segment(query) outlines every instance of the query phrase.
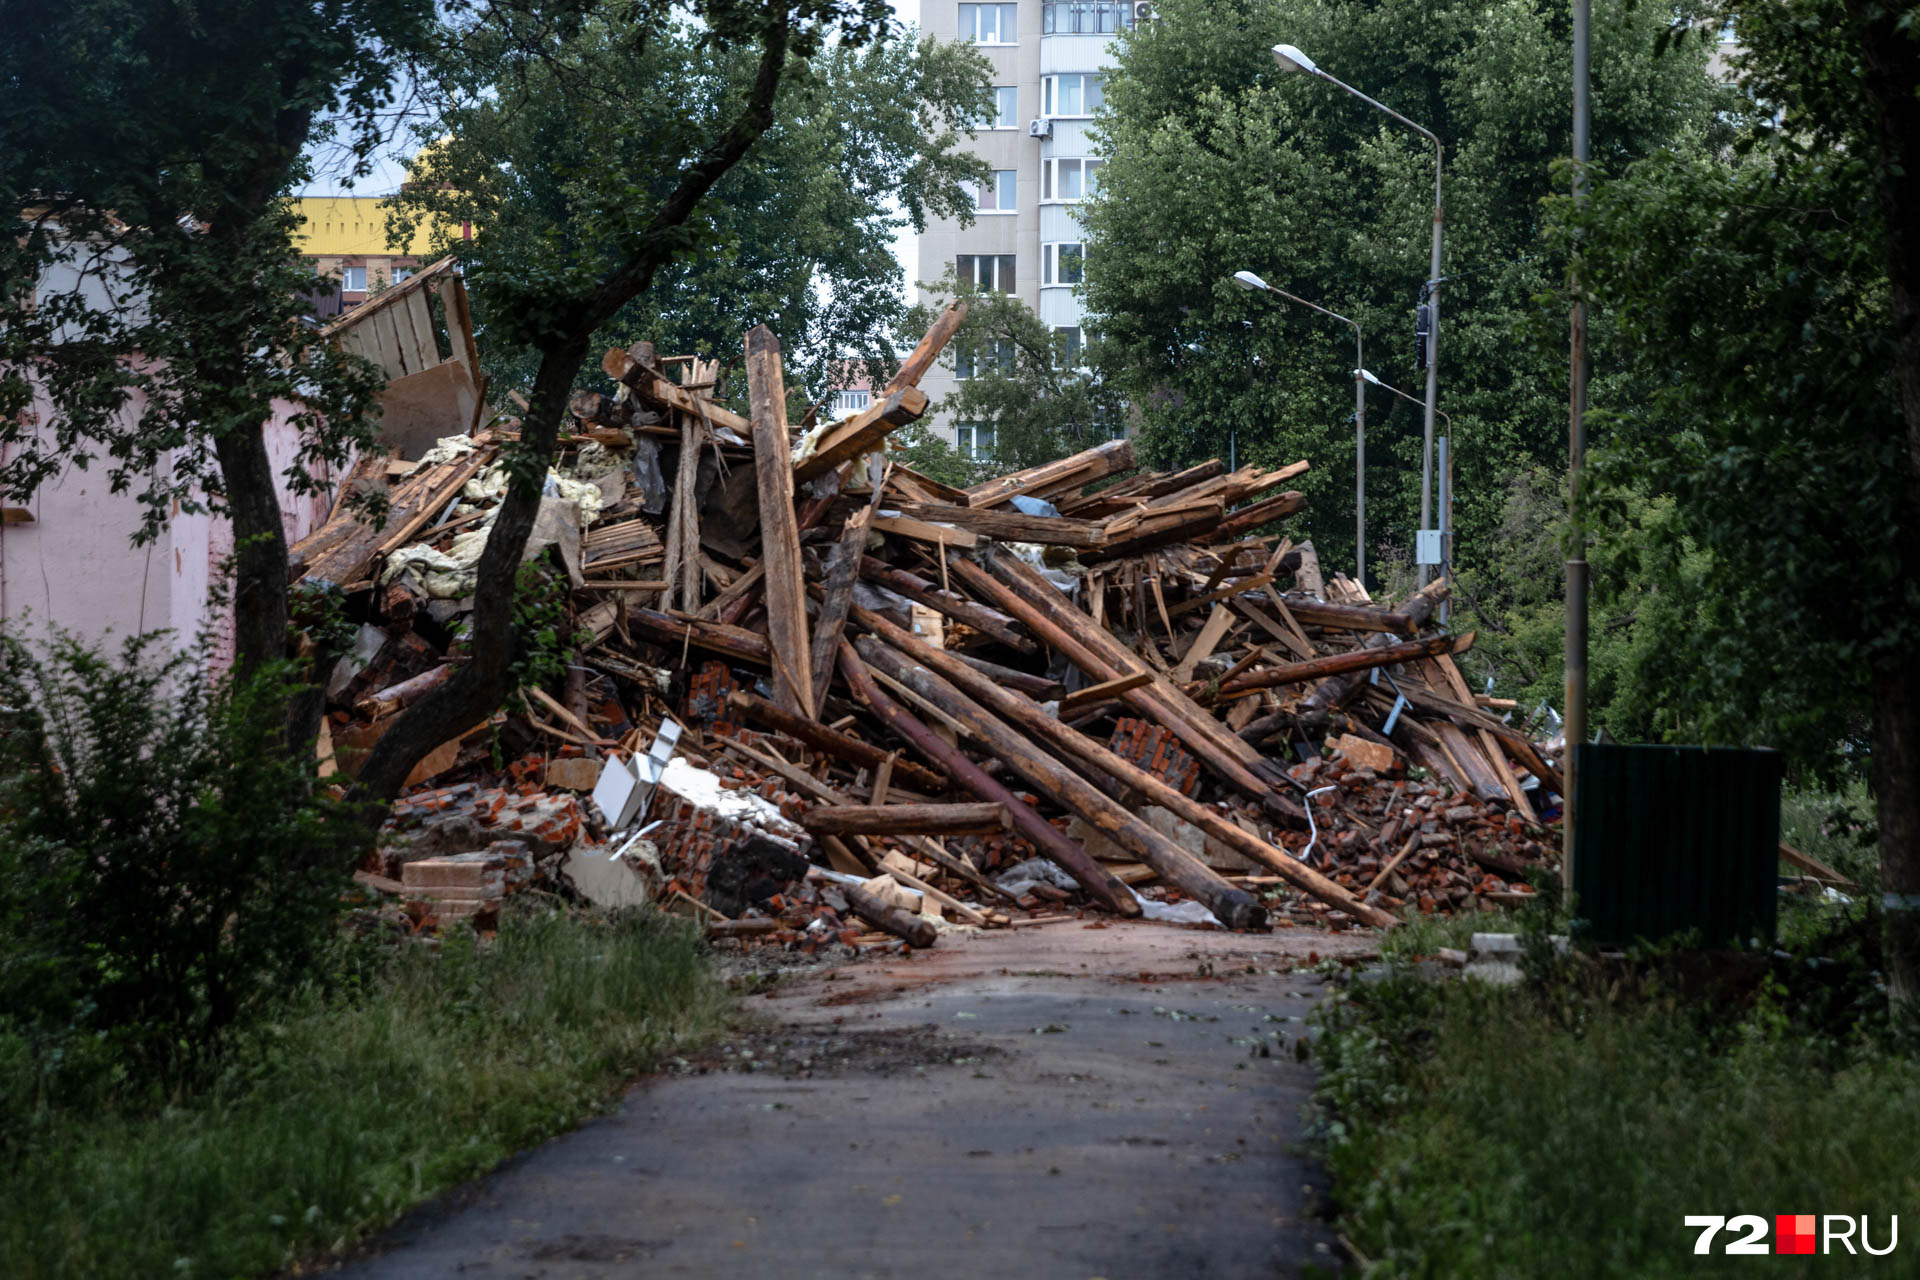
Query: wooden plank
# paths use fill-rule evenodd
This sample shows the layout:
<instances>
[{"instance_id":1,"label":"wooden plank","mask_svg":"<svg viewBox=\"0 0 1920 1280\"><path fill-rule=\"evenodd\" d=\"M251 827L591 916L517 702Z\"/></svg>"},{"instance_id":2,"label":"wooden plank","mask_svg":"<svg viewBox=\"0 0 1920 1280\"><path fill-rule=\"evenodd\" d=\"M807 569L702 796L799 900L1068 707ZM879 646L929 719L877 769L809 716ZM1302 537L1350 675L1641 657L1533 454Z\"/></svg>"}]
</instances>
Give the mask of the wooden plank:
<instances>
[{"instance_id":1,"label":"wooden plank","mask_svg":"<svg viewBox=\"0 0 1920 1280\"><path fill-rule=\"evenodd\" d=\"M795 484L803 484L879 446L892 431L919 419L928 409L929 398L915 387L906 387L894 391L859 414L830 428L816 443L813 452L792 467Z\"/></svg>"},{"instance_id":2,"label":"wooden plank","mask_svg":"<svg viewBox=\"0 0 1920 1280\"><path fill-rule=\"evenodd\" d=\"M745 343L761 532L769 642L773 659L775 704L783 711L808 718L815 716L803 570L794 502L794 471L790 465L784 382L778 338L763 323L748 333Z\"/></svg>"},{"instance_id":3,"label":"wooden plank","mask_svg":"<svg viewBox=\"0 0 1920 1280\"><path fill-rule=\"evenodd\" d=\"M1132 442L1123 439L1106 442L1070 456L981 483L967 490L968 505L990 507L1006 502L1016 496L1048 492L1082 485L1132 468L1134 464Z\"/></svg>"},{"instance_id":4,"label":"wooden plank","mask_svg":"<svg viewBox=\"0 0 1920 1280\"><path fill-rule=\"evenodd\" d=\"M1233 624L1235 619L1232 611L1221 605L1216 604L1197 638L1171 673L1174 680L1183 683L1192 680L1195 668L1211 654Z\"/></svg>"},{"instance_id":5,"label":"wooden plank","mask_svg":"<svg viewBox=\"0 0 1920 1280\"><path fill-rule=\"evenodd\" d=\"M1055 518L973 506L964 507L939 504L901 501L888 504L906 517L949 524L1000 540L1091 549L1104 545L1106 537L1103 525L1063 517Z\"/></svg>"},{"instance_id":6,"label":"wooden plank","mask_svg":"<svg viewBox=\"0 0 1920 1280\"><path fill-rule=\"evenodd\" d=\"M1261 525L1287 517L1304 509L1307 505L1305 495L1297 491L1289 491L1229 514L1212 533L1214 537L1223 539L1239 537Z\"/></svg>"},{"instance_id":7,"label":"wooden plank","mask_svg":"<svg viewBox=\"0 0 1920 1280\"><path fill-rule=\"evenodd\" d=\"M1858 885L1833 868L1790 845L1780 841L1778 848L1780 858L1802 872L1821 882L1843 890L1858 891Z\"/></svg>"},{"instance_id":8,"label":"wooden plank","mask_svg":"<svg viewBox=\"0 0 1920 1280\"><path fill-rule=\"evenodd\" d=\"M1495 776L1499 779L1509 801L1521 812L1530 812L1531 805L1508 763L1506 755L1493 735L1484 728L1476 728L1478 744ZM1437 670L1462 705L1471 705L1472 693L1449 655L1440 655L1428 661L1429 670Z\"/></svg>"},{"instance_id":9,"label":"wooden plank","mask_svg":"<svg viewBox=\"0 0 1920 1280\"><path fill-rule=\"evenodd\" d=\"M1078 714L1087 708L1109 700L1117 700L1126 692L1151 683L1154 677L1149 672L1136 672L1115 680L1104 681L1084 688L1068 695L1060 701L1057 717L1064 721Z\"/></svg>"},{"instance_id":10,"label":"wooden plank","mask_svg":"<svg viewBox=\"0 0 1920 1280\"><path fill-rule=\"evenodd\" d=\"M1012 620L1005 615L946 591L942 591L916 575L870 556L861 556L860 571L863 577L993 638L999 642L1026 654L1037 655L1040 650L1031 639L1012 631Z\"/></svg>"},{"instance_id":11,"label":"wooden plank","mask_svg":"<svg viewBox=\"0 0 1920 1280\"><path fill-rule=\"evenodd\" d=\"M411 322L418 363L421 369L433 368L441 362L432 314L424 292L414 292L407 295L400 305Z\"/></svg>"},{"instance_id":12,"label":"wooden plank","mask_svg":"<svg viewBox=\"0 0 1920 1280\"><path fill-rule=\"evenodd\" d=\"M811 641L811 679L815 707L824 705L837 658L839 643L856 583L873 508L869 506L860 509L846 521L827 574L822 602Z\"/></svg>"},{"instance_id":13,"label":"wooden plank","mask_svg":"<svg viewBox=\"0 0 1920 1280\"><path fill-rule=\"evenodd\" d=\"M939 527L920 520L904 516L876 516L872 521L872 527L887 533L912 538L926 542L964 548L977 547L982 540L976 534L963 530Z\"/></svg>"}]
</instances>

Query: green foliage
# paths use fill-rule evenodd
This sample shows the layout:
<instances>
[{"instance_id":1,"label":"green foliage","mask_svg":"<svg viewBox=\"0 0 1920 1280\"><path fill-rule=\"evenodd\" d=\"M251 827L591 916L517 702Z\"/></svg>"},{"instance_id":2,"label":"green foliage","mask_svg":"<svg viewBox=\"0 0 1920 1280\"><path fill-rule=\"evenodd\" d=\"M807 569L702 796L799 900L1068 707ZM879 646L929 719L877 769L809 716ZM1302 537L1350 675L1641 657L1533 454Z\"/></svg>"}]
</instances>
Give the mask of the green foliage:
<instances>
[{"instance_id":1,"label":"green foliage","mask_svg":"<svg viewBox=\"0 0 1920 1280\"><path fill-rule=\"evenodd\" d=\"M622 306L594 335L595 350L647 338L663 353L693 353L738 365L744 331L765 321L781 339L788 384L818 396L839 380L843 361L879 370L895 359L884 342L903 312L891 242L902 226L924 227L928 216L968 216L972 207L962 183L984 172L958 132L990 99L987 63L972 50L877 23L845 40L813 41L789 57L768 129L676 235L679 253L660 269L647 292ZM541 338L558 303L583 293L642 235L689 155L700 152L727 102L753 79L756 51L665 5L642 4L634 12L604 8L559 33L491 20L466 26L438 68L453 105L420 131L429 146L413 164L415 185L396 199L396 236L423 224L466 261L477 309L492 319L479 339L489 367L510 380L530 380ZM482 230L470 243L458 237L466 220Z\"/></svg>"},{"instance_id":2,"label":"green foliage","mask_svg":"<svg viewBox=\"0 0 1920 1280\"><path fill-rule=\"evenodd\" d=\"M7 1241L8 1276L23 1280L78 1276L214 1278L270 1273L355 1241L426 1198L611 1104L635 1074L656 1068L664 1055L713 1029L725 1009L724 993L709 975L691 928L651 913L589 920L556 914L508 915L491 945L453 934L437 948L407 944L381 962L360 942L334 962L364 973L360 991L335 997L311 990L237 1038L211 1088L163 1111L103 1107L42 1110L0 1163L0 1239ZM34 1067L20 1038L0 1031L0 1096L13 1105L31 1094Z\"/></svg>"},{"instance_id":3,"label":"green foliage","mask_svg":"<svg viewBox=\"0 0 1920 1280\"><path fill-rule=\"evenodd\" d=\"M584 632L562 633L571 611L566 580L545 571L538 564L527 564L520 569L514 614L515 648L511 669L514 689L520 692L544 686L563 677L570 654L583 645L588 636Z\"/></svg>"},{"instance_id":4,"label":"green foliage","mask_svg":"<svg viewBox=\"0 0 1920 1280\"><path fill-rule=\"evenodd\" d=\"M301 291L313 278L293 253L294 214L281 198L308 174L303 148L337 129L339 145L362 165L381 138L378 112L389 104L395 54L422 44L435 19L427 0L328 0L302 5L223 0L195 4L189 13L164 0L85 0L57 6L6 0L0 13L0 178L21 235L0 237L0 439L7 447L0 494L22 500L65 467L101 464L113 491L132 491L143 506L142 538L154 538L176 511L223 510L233 485L270 483L271 473L230 475L220 445L257 428L284 405L302 440L285 476L295 491L314 489L323 466L336 471L370 434L370 411L382 381L366 361L312 346ZM209 92L208 68L219 68L219 92Z\"/></svg>"},{"instance_id":5,"label":"green foliage","mask_svg":"<svg viewBox=\"0 0 1920 1280\"><path fill-rule=\"evenodd\" d=\"M1801 162L1775 147L1731 166L1661 156L1597 187L1591 217L1574 222L1585 235L1593 293L1610 310L1632 355L1663 375L1644 400L1606 404L1595 464L1594 523L1612 523L1637 492L1672 494L1670 531L1702 548L1700 617L1662 637L1671 658L1664 677L1718 741L1772 741L1815 763L1864 733L1872 666L1879 657L1911 648L1920 583L1902 581L1896 555L1904 431L1893 375L1895 336L1888 322L1877 207L1862 162L1839 156ZM1658 291L1639 287L1646 278L1663 279Z\"/></svg>"},{"instance_id":6,"label":"green foliage","mask_svg":"<svg viewBox=\"0 0 1920 1280\"><path fill-rule=\"evenodd\" d=\"M1858 910L1812 922L1787 960L1664 949L1609 963L1584 955L1525 966L1534 981L1513 989L1427 978L1395 956L1388 975L1337 996L1316 1015L1325 1034L1316 1042L1318 1134L1349 1236L1373 1264L1368 1276L1529 1277L1559 1273L1575 1258L1581 1274L1620 1278L1745 1274L1745 1259L1694 1256L1686 1213L1732 1214L1815 1199L1839 1213L1876 1215L1879 1234L1911 1190L1911 1164L1902 1135L1920 1116L1920 1065L1886 1034L1873 920Z\"/></svg>"},{"instance_id":7,"label":"green foliage","mask_svg":"<svg viewBox=\"0 0 1920 1280\"><path fill-rule=\"evenodd\" d=\"M1440 398L1457 438L1456 548L1465 564L1487 553L1505 503L1496 477L1534 465L1564 466L1566 407L1565 311L1539 307L1563 275L1540 231L1540 199L1561 185L1552 166L1569 152L1569 22L1565 8L1526 0L1475 3L1417 0L1173 0L1155 7L1157 21L1125 38L1097 128L1106 157L1098 196L1080 208L1097 249L1087 260L1086 301L1101 325L1115 382L1144 413L1141 446L1159 466L1224 455L1234 433L1241 461L1271 466L1309 458L1307 525L1327 565L1352 563L1354 337L1348 327L1228 280L1241 268L1362 324L1367 368L1417 397L1425 377L1413 369L1412 316L1427 269L1433 195L1433 148L1420 138L1321 80L1277 70L1268 47L1296 43L1329 72L1434 131L1445 143L1447 243L1440 343ZM1704 44L1690 40L1656 53L1674 10L1621 0L1594 5L1594 153L1617 165L1660 150L1698 151L1713 139L1720 96L1705 72ZM1419 406L1370 390L1368 424L1369 539L1411 547L1418 514L1421 415Z\"/></svg>"},{"instance_id":8,"label":"green foliage","mask_svg":"<svg viewBox=\"0 0 1920 1280\"><path fill-rule=\"evenodd\" d=\"M27 1098L67 1088L68 1051L163 1084L203 1068L229 1028L281 994L302 984L338 910L345 874L328 855L345 814L340 804L312 790L310 758L279 751L284 672L210 683L194 654L156 655L164 636L134 637L111 659L63 636L38 655L9 638L0 667L0 704L8 708L0 750L0 1022L28 1049L38 1078Z\"/></svg>"},{"instance_id":9,"label":"green foliage","mask_svg":"<svg viewBox=\"0 0 1920 1280\"><path fill-rule=\"evenodd\" d=\"M1013 295L957 286L951 272L928 287L944 297L965 297L969 313L940 360L951 369L966 365L970 375L938 403L939 411L953 421L992 429L993 447L973 460L978 479L1044 463L1084 450L1121 433L1125 412L1122 398L1094 371L1100 359L1097 346L1073 351L1064 335L1054 333L1029 306ZM921 305L910 315L906 332L923 333L935 320L935 309Z\"/></svg>"}]
</instances>

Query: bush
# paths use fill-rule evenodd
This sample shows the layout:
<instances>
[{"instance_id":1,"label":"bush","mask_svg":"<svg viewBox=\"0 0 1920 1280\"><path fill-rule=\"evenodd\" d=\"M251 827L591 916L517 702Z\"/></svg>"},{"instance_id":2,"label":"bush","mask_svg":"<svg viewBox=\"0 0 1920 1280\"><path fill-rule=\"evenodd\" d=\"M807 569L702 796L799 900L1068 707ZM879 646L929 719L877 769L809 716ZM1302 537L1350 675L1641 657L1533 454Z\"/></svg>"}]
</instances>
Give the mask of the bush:
<instances>
[{"instance_id":1,"label":"bush","mask_svg":"<svg viewBox=\"0 0 1920 1280\"><path fill-rule=\"evenodd\" d=\"M345 807L315 789L309 751L284 749L281 716L291 690L284 672L210 682L196 654L159 655L160 637L133 637L111 658L62 635L37 652L12 639L0 640L0 943L0 1029L32 1068L33 1088L25 1097L9 1089L8 1106L23 1107L103 1085L178 1085L209 1067L221 1037L245 1017L310 980L313 959L331 940L347 874L337 855Z\"/></svg>"}]
</instances>

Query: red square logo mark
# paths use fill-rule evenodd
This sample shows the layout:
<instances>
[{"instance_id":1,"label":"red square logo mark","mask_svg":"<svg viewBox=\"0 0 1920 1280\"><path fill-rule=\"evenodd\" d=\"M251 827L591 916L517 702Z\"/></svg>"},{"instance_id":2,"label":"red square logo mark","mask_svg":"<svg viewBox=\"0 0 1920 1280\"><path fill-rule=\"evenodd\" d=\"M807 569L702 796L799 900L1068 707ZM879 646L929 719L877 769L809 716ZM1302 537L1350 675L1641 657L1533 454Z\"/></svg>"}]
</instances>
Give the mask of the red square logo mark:
<instances>
[{"instance_id":1,"label":"red square logo mark","mask_svg":"<svg viewBox=\"0 0 1920 1280\"><path fill-rule=\"evenodd\" d=\"M1815 1253L1816 1216L1809 1214L1796 1215L1776 1215L1775 1242L1775 1254L1810 1255Z\"/></svg>"}]
</instances>

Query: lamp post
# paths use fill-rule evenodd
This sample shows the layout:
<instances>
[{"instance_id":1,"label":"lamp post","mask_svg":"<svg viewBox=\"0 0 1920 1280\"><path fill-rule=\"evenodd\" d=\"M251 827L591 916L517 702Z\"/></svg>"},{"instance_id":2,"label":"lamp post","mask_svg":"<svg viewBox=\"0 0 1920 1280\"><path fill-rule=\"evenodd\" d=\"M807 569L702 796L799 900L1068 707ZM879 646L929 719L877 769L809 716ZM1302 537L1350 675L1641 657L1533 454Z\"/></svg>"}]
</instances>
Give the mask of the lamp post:
<instances>
[{"instance_id":1,"label":"lamp post","mask_svg":"<svg viewBox=\"0 0 1920 1280\"><path fill-rule=\"evenodd\" d=\"M1428 287L1430 312L1426 378L1421 528L1428 528L1431 523L1437 383L1437 366L1443 226L1442 186L1443 148L1436 134L1317 67L1311 58L1292 45L1273 45L1271 52L1280 70L1308 74L1338 87L1430 141L1436 150L1435 191ZM1426 565L1421 565L1419 583L1424 586L1429 578Z\"/></svg>"},{"instance_id":2,"label":"lamp post","mask_svg":"<svg viewBox=\"0 0 1920 1280\"><path fill-rule=\"evenodd\" d=\"M1271 293L1349 325L1354 330L1356 345L1355 388L1356 453L1356 579L1364 588L1365 574L1365 416L1364 387L1359 378L1364 366L1362 329L1359 323L1269 284L1253 272L1244 270L1234 273L1233 281L1243 289Z\"/></svg>"}]
</instances>

